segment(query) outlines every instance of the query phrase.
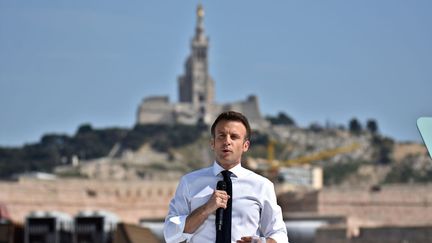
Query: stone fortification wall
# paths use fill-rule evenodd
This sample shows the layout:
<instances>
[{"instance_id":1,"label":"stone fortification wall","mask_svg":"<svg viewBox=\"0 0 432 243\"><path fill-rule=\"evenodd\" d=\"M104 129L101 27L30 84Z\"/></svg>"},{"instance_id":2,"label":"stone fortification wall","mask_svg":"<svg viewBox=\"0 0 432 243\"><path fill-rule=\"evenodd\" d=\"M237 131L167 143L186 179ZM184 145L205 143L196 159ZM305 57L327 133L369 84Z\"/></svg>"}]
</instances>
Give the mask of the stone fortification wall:
<instances>
[{"instance_id":1,"label":"stone fortification wall","mask_svg":"<svg viewBox=\"0 0 432 243\"><path fill-rule=\"evenodd\" d=\"M240 112L245 115L248 119L250 123L251 128L254 130L261 130L265 129L269 127L269 123L262 116L260 112L258 100L257 96L251 95L246 100L242 101L234 102L226 104L220 106L220 110L217 112L219 113L223 111L233 110L239 112ZM214 114L215 118L219 114Z\"/></svg>"},{"instance_id":2,"label":"stone fortification wall","mask_svg":"<svg viewBox=\"0 0 432 243\"><path fill-rule=\"evenodd\" d=\"M204 115L204 122L211 125L214 120L221 112L231 110L237 111L243 113L248 119L253 130L261 130L269 127L269 124L261 115L258 102L258 98L255 96L249 96L246 100L224 104L215 104L217 103L207 104L205 114L200 114L200 110L199 106L194 105L191 103L170 103L168 97L164 96L157 96L144 99L138 109L137 116L137 124L172 124L176 123L192 125L196 124L202 115Z\"/></svg>"},{"instance_id":3,"label":"stone fortification wall","mask_svg":"<svg viewBox=\"0 0 432 243\"><path fill-rule=\"evenodd\" d=\"M432 223L432 189L432 185L394 185L392 186L383 186L373 190L366 188L325 188L319 193L318 204L318 212L322 214L332 214L349 216L352 224L365 225L427 225Z\"/></svg>"},{"instance_id":4,"label":"stone fortification wall","mask_svg":"<svg viewBox=\"0 0 432 243\"><path fill-rule=\"evenodd\" d=\"M297 213L304 212L308 213L311 212L315 213L318 212L318 196L319 192L315 190L309 190L305 191L293 191L285 193L278 196L278 202L284 212L291 213Z\"/></svg>"},{"instance_id":5,"label":"stone fortification wall","mask_svg":"<svg viewBox=\"0 0 432 243\"><path fill-rule=\"evenodd\" d=\"M347 237L345 228L337 227L338 228L331 227L318 229L315 238L315 243L402 243L424 243L431 242L432 238L432 226L406 227L396 227L391 227L360 228L358 236Z\"/></svg>"},{"instance_id":6,"label":"stone fortification wall","mask_svg":"<svg viewBox=\"0 0 432 243\"><path fill-rule=\"evenodd\" d=\"M314 216L318 217L333 216L347 217L346 223L319 228L315 236L315 243L382 243L405 242L432 242L432 193L432 185L413 185L388 185L380 187L366 188L341 187L325 188L319 191L302 191L283 193L277 197L286 217L309 217Z\"/></svg>"},{"instance_id":7,"label":"stone fortification wall","mask_svg":"<svg viewBox=\"0 0 432 243\"><path fill-rule=\"evenodd\" d=\"M27 215L32 211L59 211L67 213L74 217L80 210L105 210L116 214L123 222L132 223L138 223L140 219L161 219L165 217L168 210L168 206L177 186L177 181L170 182L162 181L107 181L85 180L55 180L51 181L29 180L17 182L4 182L0 183L0 201L6 205L13 221L22 223Z\"/></svg>"},{"instance_id":8,"label":"stone fortification wall","mask_svg":"<svg viewBox=\"0 0 432 243\"><path fill-rule=\"evenodd\" d=\"M149 97L144 99L138 109L137 116L137 124L154 124L156 123L161 124L172 124L174 121L173 111L175 106L169 102L169 98L166 96L155 96L153 97Z\"/></svg>"}]
</instances>

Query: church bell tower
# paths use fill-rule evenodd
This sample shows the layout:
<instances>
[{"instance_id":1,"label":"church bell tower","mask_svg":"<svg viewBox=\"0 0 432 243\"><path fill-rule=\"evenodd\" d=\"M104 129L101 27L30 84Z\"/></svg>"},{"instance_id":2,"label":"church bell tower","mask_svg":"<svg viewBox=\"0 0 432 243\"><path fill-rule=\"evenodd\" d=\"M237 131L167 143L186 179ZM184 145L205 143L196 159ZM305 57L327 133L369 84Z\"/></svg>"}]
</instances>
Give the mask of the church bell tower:
<instances>
[{"instance_id":1,"label":"church bell tower","mask_svg":"<svg viewBox=\"0 0 432 243\"><path fill-rule=\"evenodd\" d=\"M201 4L197 8L196 14L197 22L195 30L195 34L191 42L191 53L185 63L185 73L178 78L179 86L179 103L191 103L192 105L199 113L200 118L204 119L205 116L210 106L214 101L214 81L210 76L208 70L208 50L209 44L208 39L205 35L204 30L204 10Z\"/></svg>"}]
</instances>

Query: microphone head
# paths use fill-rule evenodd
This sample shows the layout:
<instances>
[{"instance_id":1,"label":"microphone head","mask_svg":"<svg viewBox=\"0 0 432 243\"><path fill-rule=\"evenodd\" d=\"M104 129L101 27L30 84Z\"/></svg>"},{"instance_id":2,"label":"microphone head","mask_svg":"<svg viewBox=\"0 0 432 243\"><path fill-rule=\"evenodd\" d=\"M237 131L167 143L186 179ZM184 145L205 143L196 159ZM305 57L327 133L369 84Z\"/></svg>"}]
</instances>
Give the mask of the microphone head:
<instances>
[{"instance_id":1,"label":"microphone head","mask_svg":"<svg viewBox=\"0 0 432 243\"><path fill-rule=\"evenodd\" d=\"M217 186L216 188L217 190L221 190L226 191L227 185L226 187L226 182L222 180L217 182Z\"/></svg>"}]
</instances>

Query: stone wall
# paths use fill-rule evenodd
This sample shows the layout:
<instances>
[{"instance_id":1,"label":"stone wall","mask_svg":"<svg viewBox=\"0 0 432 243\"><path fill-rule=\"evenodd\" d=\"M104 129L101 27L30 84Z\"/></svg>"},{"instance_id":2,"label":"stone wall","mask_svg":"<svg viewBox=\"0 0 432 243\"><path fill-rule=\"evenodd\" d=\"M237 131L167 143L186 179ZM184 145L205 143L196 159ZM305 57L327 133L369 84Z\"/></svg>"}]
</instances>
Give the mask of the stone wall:
<instances>
[{"instance_id":1,"label":"stone wall","mask_svg":"<svg viewBox=\"0 0 432 243\"><path fill-rule=\"evenodd\" d=\"M425 226L423 227L390 227L368 228L361 228L358 236L351 239L350 243L413 243L421 243L432 242L432 226Z\"/></svg>"},{"instance_id":2,"label":"stone wall","mask_svg":"<svg viewBox=\"0 0 432 243\"><path fill-rule=\"evenodd\" d=\"M279 205L281 206L283 212L295 213L304 212L318 212L318 196L319 192L314 190L315 191L294 191L281 194L278 198Z\"/></svg>"},{"instance_id":3,"label":"stone wall","mask_svg":"<svg viewBox=\"0 0 432 243\"><path fill-rule=\"evenodd\" d=\"M372 189L366 188L325 188L319 194L318 212L322 214L333 214L349 216L352 223L362 225L423 225L432 223L432 185L394 185L392 186L384 186Z\"/></svg>"},{"instance_id":4,"label":"stone wall","mask_svg":"<svg viewBox=\"0 0 432 243\"><path fill-rule=\"evenodd\" d=\"M315 243L394 243L399 242L420 243L432 242L432 185L405 185L389 185L380 187L366 188L341 187L325 188L319 191L304 191L290 192L279 195L278 199L286 217L310 217L314 215L317 217L334 216L346 217L346 223L318 228L315 237Z\"/></svg>"},{"instance_id":5,"label":"stone wall","mask_svg":"<svg viewBox=\"0 0 432 243\"><path fill-rule=\"evenodd\" d=\"M24 222L26 216L32 211L59 211L67 213L74 217L80 210L105 210L116 214L123 222L132 223L138 223L140 219L163 219L167 213L169 203L175 192L177 181L170 182L160 181L107 181L85 180L55 180L51 181L31 180L16 182L4 182L0 183L0 202L5 204L13 221L21 223Z\"/></svg>"},{"instance_id":6,"label":"stone wall","mask_svg":"<svg viewBox=\"0 0 432 243\"><path fill-rule=\"evenodd\" d=\"M346 216L349 220L349 224L356 226L375 225L425 225L432 224L432 185L407 185L390 185L373 188L334 187L330 188L324 188L319 191L306 190L304 191L296 191L284 193L278 196L279 203L285 213L293 213L304 212L315 213L321 215L337 215Z\"/></svg>"},{"instance_id":7,"label":"stone wall","mask_svg":"<svg viewBox=\"0 0 432 243\"><path fill-rule=\"evenodd\" d=\"M165 96L156 96L152 97L144 98L138 109L137 116L137 124L170 124L174 123L174 117L173 115L174 105L169 102L169 97Z\"/></svg>"},{"instance_id":8,"label":"stone wall","mask_svg":"<svg viewBox=\"0 0 432 243\"><path fill-rule=\"evenodd\" d=\"M388 226L386 227L360 228L358 235L351 237L346 237L346 228L331 227L318 229L315 238L315 243L427 243L432 241L432 226L404 227Z\"/></svg>"},{"instance_id":9,"label":"stone wall","mask_svg":"<svg viewBox=\"0 0 432 243\"><path fill-rule=\"evenodd\" d=\"M214 103L206 105L206 113L201 115L199 107L190 103L170 103L168 97L163 96L159 97L150 97L143 100L138 109L137 116L137 124L172 124L177 123L190 125L194 125L198 122L202 115L204 115L204 122L210 126L216 118L221 112L231 110L243 113L248 119L253 130L262 130L269 127L269 123L261 115L258 102L258 98L255 96L250 96L245 100L223 104L218 104Z\"/></svg>"}]
</instances>

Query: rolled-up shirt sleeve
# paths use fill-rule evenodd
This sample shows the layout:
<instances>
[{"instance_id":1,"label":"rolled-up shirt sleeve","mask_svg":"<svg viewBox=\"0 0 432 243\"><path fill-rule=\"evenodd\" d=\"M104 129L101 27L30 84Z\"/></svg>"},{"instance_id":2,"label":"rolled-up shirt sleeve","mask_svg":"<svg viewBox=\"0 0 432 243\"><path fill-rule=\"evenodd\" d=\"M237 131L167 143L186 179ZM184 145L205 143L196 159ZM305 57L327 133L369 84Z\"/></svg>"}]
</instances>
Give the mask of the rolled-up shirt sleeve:
<instances>
[{"instance_id":1,"label":"rolled-up shirt sleeve","mask_svg":"<svg viewBox=\"0 0 432 243\"><path fill-rule=\"evenodd\" d=\"M279 243L288 243L288 239L286 226L283 219L282 211L280 207L277 203L274 187L272 183L268 183L263 189L262 195L264 195L263 197L260 228L261 232L265 238L271 238L275 240Z\"/></svg>"},{"instance_id":2,"label":"rolled-up shirt sleeve","mask_svg":"<svg viewBox=\"0 0 432 243\"><path fill-rule=\"evenodd\" d=\"M174 197L171 201L169 207L169 211L164 224L164 238L167 243L175 243L185 241L189 242L193 234L184 233L184 230L187 216L190 214L189 191L187 184L184 178L182 178L179 183Z\"/></svg>"}]
</instances>

